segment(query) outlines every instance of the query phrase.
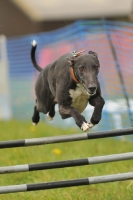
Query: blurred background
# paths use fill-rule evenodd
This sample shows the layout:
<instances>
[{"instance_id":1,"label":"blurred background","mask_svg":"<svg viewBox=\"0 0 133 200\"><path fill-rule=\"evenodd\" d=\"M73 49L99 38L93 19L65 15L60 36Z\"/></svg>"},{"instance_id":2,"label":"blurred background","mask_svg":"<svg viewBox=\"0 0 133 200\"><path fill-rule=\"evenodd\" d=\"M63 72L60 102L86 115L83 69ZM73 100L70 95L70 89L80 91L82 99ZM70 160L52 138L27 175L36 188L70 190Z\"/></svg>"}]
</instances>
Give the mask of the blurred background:
<instances>
[{"instance_id":1,"label":"blurred background","mask_svg":"<svg viewBox=\"0 0 133 200\"><path fill-rule=\"evenodd\" d=\"M42 67L56 59L63 54L75 50L87 49L85 51L94 51L98 53L100 64L100 69L99 80L101 84L102 91L102 95L106 101L101 122L92 130L104 130L115 129L133 126L133 40L133 0L86 0L82 1L76 0L71 1L65 0L9 0L0 0L0 120L8 120L12 119L25 120L31 120L35 100L34 87L38 74L32 65L30 57L31 42L34 38L38 43L37 54L36 54L38 63ZM63 121L58 113L58 107L56 107L56 116L52 122L47 122L52 125L67 127L72 126L77 127L71 118ZM85 118L89 120L94 108L89 105L84 112ZM46 122L44 114L41 119Z\"/></svg>"}]
</instances>

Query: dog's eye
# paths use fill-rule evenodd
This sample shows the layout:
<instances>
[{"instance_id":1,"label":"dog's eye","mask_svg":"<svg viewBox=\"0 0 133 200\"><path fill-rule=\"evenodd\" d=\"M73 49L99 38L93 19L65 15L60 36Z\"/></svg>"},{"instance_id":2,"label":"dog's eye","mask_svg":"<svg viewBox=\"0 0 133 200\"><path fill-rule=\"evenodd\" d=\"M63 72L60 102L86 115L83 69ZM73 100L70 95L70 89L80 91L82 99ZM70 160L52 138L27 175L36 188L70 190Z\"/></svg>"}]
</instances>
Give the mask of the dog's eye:
<instances>
[{"instance_id":1,"label":"dog's eye","mask_svg":"<svg viewBox=\"0 0 133 200\"><path fill-rule=\"evenodd\" d=\"M85 70L85 66L80 66L79 68L80 72L86 71Z\"/></svg>"},{"instance_id":2,"label":"dog's eye","mask_svg":"<svg viewBox=\"0 0 133 200\"><path fill-rule=\"evenodd\" d=\"M98 67L99 66L95 65L93 66L96 71L98 68Z\"/></svg>"}]
</instances>

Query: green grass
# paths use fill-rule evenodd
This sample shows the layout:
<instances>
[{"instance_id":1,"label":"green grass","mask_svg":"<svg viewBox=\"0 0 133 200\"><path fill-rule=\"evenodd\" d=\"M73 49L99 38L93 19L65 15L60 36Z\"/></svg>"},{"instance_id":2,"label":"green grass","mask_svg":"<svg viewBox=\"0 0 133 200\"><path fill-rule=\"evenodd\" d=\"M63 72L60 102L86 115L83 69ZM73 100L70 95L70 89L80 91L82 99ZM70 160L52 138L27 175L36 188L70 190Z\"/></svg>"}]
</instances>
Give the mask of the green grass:
<instances>
[{"instance_id":1,"label":"green grass","mask_svg":"<svg viewBox=\"0 0 133 200\"><path fill-rule=\"evenodd\" d=\"M16 165L21 164L28 164L54 161L72 159L81 158L85 158L93 156L104 155L116 153L120 153L129 152L133 151L133 147L132 142L127 142L124 140L121 141L113 139L97 139L99 140L82 141L65 143L44 145L40 146L18 148L6 149L1 149L0 166ZM0 200L45 200L91 200L133 200L133 181L129 180L131 181L127 181L110 183L76 187L66 188L50 190L46 190L31 192L22 192L18 193L4 194L0 195ZM9 185L25 184L43 182L62 180L69 179L86 178L86 177L103 175L133 171L133 161L132 160L128 161L124 161L109 163L95 165L65 168L61 169L43 170L42 171L26 172L11 174L0 175L0 186ZM74 128L68 129L63 129L56 127L52 127L42 122L35 128L31 126L31 122L21 122L13 120L9 122L0 122L0 141L9 140L13 140L40 137L60 135L70 134L77 133L81 133L81 131ZM55 149L59 150L59 154L55 152Z\"/></svg>"}]
</instances>

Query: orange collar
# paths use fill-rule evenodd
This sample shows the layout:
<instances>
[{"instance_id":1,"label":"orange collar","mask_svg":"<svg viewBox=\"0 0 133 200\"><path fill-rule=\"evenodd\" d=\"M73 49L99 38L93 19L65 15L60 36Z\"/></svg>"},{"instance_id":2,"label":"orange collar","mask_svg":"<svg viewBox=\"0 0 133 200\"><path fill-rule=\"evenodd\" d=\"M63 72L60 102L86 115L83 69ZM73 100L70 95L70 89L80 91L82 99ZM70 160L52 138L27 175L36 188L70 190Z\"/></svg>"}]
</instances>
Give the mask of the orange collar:
<instances>
[{"instance_id":1,"label":"orange collar","mask_svg":"<svg viewBox=\"0 0 133 200\"><path fill-rule=\"evenodd\" d=\"M77 83L79 83L79 82L75 76L74 71L72 67L70 67L70 73L73 80Z\"/></svg>"}]
</instances>

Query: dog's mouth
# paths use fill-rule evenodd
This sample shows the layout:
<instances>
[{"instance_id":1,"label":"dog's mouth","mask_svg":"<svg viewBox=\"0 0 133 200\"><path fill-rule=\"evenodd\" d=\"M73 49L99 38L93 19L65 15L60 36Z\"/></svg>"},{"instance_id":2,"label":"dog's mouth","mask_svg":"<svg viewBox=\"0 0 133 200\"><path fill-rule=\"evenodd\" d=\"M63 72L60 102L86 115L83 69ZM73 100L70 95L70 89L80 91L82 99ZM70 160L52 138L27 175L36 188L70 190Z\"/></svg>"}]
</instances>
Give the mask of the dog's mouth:
<instances>
[{"instance_id":1,"label":"dog's mouth","mask_svg":"<svg viewBox=\"0 0 133 200\"><path fill-rule=\"evenodd\" d=\"M96 94L96 91L92 92L88 91L86 91L88 95L92 96Z\"/></svg>"}]
</instances>

